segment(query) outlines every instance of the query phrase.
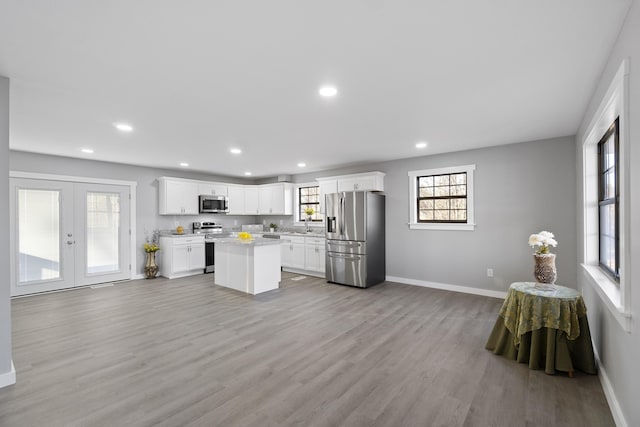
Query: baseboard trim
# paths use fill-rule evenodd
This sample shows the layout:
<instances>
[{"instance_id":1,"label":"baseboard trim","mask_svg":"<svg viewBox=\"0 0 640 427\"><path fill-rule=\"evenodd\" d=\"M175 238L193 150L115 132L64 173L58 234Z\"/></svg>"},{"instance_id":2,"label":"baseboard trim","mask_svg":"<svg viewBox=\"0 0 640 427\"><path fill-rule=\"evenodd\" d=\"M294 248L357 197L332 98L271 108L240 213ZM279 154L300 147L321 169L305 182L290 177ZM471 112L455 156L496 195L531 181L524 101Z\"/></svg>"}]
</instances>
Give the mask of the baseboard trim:
<instances>
[{"instance_id":1,"label":"baseboard trim","mask_svg":"<svg viewBox=\"0 0 640 427\"><path fill-rule=\"evenodd\" d=\"M504 299L506 298L507 293L502 291L498 291L476 288L427 281L391 276L386 276L386 281L431 288L450 291L497 298Z\"/></svg>"},{"instance_id":2,"label":"baseboard trim","mask_svg":"<svg viewBox=\"0 0 640 427\"><path fill-rule=\"evenodd\" d=\"M0 388L1 388L12 385L16 383L16 374L15 367L12 360L11 365L11 369L10 371L3 374L0 374Z\"/></svg>"},{"instance_id":3,"label":"baseboard trim","mask_svg":"<svg viewBox=\"0 0 640 427\"><path fill-rule=\"evenodd\" d=\"M617 427L628 427L629 425L626 421L615 393L612 385L607 374L600 361L599 354L594 346L594 353L598 366L598 376L611 411L615 423Z\"/></svg>"},{"instance_id":4,"label":"baseboard trim","mask_svg":"<svg viewBox=\"0 0 640 427\"><path fill-rule=\"evenodd\" d=\"M299 274L302 275L311 276L321 278L325 278L325 274L323 273L306 270L286 267L282 267L282 271Z\"/></svg>"}]
</instances>

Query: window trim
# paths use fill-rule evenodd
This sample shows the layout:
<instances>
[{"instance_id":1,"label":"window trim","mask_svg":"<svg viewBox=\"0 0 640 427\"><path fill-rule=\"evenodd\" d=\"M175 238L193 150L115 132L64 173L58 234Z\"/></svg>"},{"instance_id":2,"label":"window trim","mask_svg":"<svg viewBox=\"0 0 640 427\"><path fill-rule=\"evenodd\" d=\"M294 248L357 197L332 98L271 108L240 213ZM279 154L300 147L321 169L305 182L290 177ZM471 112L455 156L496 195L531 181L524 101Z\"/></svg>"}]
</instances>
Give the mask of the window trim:
<instances>
[{"instance_id":1,"label":"window trim","mask_svg":"<svg viewBox=\"0 0 640 427\"><path fill-rule=\"evenodd\" d=\"M409 221L408 225L410 229L441 230L449 230L472 231L475 229L474 204L474 173L476 165L467 165L448 167L430 169L413 171L408 171L409 183ZM432 223L418 222L417 178L421 176L467 173L467 218L466 222L456 223L452 222L436 223Z\"/></svg>"},{"instance_id":2,"label":"window trim","mask_svg":"<svg viewBox=\"0 0 640 427\"><path fill-rule=\"evenodd\" d=\"M629 69L629 61L626 57L622 62L596 111L593 115L582 137L582 160L583 222L582 226L583 248L581 267L580 271L607 308L625 331L630 332L631 324L631 300L630 296L631 274L629 262L630 258L630 237L627 231L630 227L629 202L630 192L628 127L629 119L628 99L629 87L628 79ZM619 266L620 278L617 284L599 265L598 214L598 165L597 144L616 118L619 118L619 218L619 252L620 262Z\"/></svg>"},{"instance_id":3,"label":"window trim","mask_svg":"<svg viewBox=\"0 0 640 427\"><path fill-rule=\"evenodd\" d=\"M308 187L319 187L319 184L316 180L311 182L299 183L294 184L294 203L294 207L293 226L305 226L305 221L298 218L299 213L300 209L299 197L299 188ZM321 221L312 221L308 224L310 228L317 227L324 227L324 213L321 213L322 217Z\"/></svg>"},{"instance_id":4,"label":"window trim","mask_svg":"<svg viewBox=\"0 0 640 427\"><path fill-rule=\"evenodd\" d=\"M598 242L599 246L598 259L598 263L601 269L613 279L619 287L620 257L620 226L619 222L620 216L620 186L619 181L620 177L619 152L619 116L615 120L597 144L598 168ZM612 270L605 264L601 258L601 254L602 244L601 239L602 235L600 207L614 204L615 210L615 264L616 270ZM604 187L605 183L603 182L604 172L602 146L610 139L613 134L614 138L614 193L613 197L604 198Z\"/></svg>"}]
</instances>

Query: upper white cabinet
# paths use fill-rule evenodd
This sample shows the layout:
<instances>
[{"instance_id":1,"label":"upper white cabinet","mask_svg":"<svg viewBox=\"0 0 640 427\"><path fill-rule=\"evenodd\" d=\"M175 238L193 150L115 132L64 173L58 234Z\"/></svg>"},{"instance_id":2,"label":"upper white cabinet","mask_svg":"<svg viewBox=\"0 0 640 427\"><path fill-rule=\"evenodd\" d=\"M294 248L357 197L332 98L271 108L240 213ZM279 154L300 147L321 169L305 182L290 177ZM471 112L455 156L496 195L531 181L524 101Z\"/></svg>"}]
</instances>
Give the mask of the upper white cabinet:
<instances>
[{"instance_id":1,"label":"upper white cabinet","mask_svg":"<svg viewBox=\"0 0 640 427\"><path fill-rule=\"evenodd\" d=\"M381 172L370 172L364 173L340 176L318 178L315 180L319 183L320 199L320 212L325 213L325 195L338 192L351 191L384 191L384 178L385 174Z\"/></svg>"},{"instance_id":2,"label":"upper white cabinet","mask_svg":"<svg viewBox=\"0 0 640 427\"><path fill-rule=\"evenodd\" d=\"M228 205L229 209L228 214L233 215L243 215L245 212L245 203L244 194L245 196L244 186L240 185L228 185Z\"/></svg>"},{"instance_id":3,"label":"upper white cabinet","mask_svg":"<svg viewBox=\"0 0 640 427\"><path fill-rule=\"evenodd\" d=\"M276 184L254 185L228 185L229 210L228 214L233 215L291 215L293 212L293 185L288 183L280 183Z\"/></svg>"},{"instance_id":4,"label":"upper white cabinet","mask_svg":"<svg viewBox=\"0 0 640 427\"><path fill-rule=\"evenodd\" d=\"M277 184L271 184L261 185L258 187L259 197L259 214L268 215L289 215L293 214L293 185L288 183L279 183Z\"/></svg>"},{"instance_id":5,"label":"upper white cabinet","mask_svg":"<svg viewBox=\"0 0 640 427\"><path fill-rule=\"evenodd\" d=\"M251 215L255 215L259 214L259 191L258 186L249 185L245 185L244 187L245 195L244 193L245 205L245 214Z\"/></svg>"},{"instance_id":6,"label":"upper white cabinet","mask_svg":"<svg viewBox=\"0 0 640 427\"><path fill-rule=\"evenodd\" d=\"M229 210L228 215L255 215L259 214L259 197L258 186L250 185L229 185L228 188Z\"/></svg>"},{"instance_id":7,"label":"upper white cabinet","mask_svg":"<svg viewBox=\"0 0 640 427\"><path fill-rule=\"evenodd\" d=\"M346 176L338 177L337 182L338 192L349 191L384 191L384 178L385 174L381 172L369 172L371 173L355 174Z\"/></svg>"},{"instance_id":8,"label":"upper white cabinet","mask_svg":"<svg viewBox=\"0 0 640 427\"><path fill-rule=\"evenodd\" d=\"M162 177L158 179L159 183L159 214L164 215L197 215L199 210L198 207L198 185L196 182L174 178Z\"/></svg>"},{"instance_id":9,"label":"upper white cabinet","mask_svg":"<svg viewBox=\"0 0 640 427\"><path fill-rule=\"evenodd\" d=\"M228 186L227 184L212 182L202 182L198 184L198 195L209 195L228 196Z\"/></svg>"},{"instance_id":10,"label":"upper white cabinet","mask_svg":"<svg viewBox=\"0 0 640 427\"><path fill-rule=\"evenodd\" d=\"M338 182L337 178L318 178L320 198L319 202L320 204L319 208L321 213L325 213L325 195L334 193L338 192Z\"/></svg>"}]
</instances>

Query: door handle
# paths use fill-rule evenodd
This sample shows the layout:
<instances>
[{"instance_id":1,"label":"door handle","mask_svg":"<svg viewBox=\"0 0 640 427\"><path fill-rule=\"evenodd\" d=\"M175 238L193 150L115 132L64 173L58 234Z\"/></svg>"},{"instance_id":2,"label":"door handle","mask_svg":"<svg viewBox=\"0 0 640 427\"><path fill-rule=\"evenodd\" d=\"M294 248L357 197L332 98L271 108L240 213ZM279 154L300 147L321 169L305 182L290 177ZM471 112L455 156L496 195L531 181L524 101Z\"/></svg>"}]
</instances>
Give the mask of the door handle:
<instances>
[{"instance_id":1,"label":"door handle","mask_svg":"<svg viewBox=\"0 0 640 427\"><path fill-rule=\"evenodd\" d=\"M327 255L331 258L341 258L347 260L360 260L361 258L357 256L344 255L336 254L329 254Z\"/></svg>"},{"instance_id":2,"label":"door handle","mask_svg":"<svg viewBox=\"0 0 640 427\"><path fill-rule=\"evenodd\" d=\"M69 246L70 245L75 244L75 241L69 240L66 242Z\"/></svg>"},{"instance_id":3,"label":"door handle","mask_svg":"<svg viewBox=\"0 0 640 427\"><path fill-rule=\"evenodd\" d=\"M340 197L340 214L341 218L340 225L340 229L339 231L340 235L344 235L345 207L345 201L344 197Z\"/></svg>"}]
</instances>

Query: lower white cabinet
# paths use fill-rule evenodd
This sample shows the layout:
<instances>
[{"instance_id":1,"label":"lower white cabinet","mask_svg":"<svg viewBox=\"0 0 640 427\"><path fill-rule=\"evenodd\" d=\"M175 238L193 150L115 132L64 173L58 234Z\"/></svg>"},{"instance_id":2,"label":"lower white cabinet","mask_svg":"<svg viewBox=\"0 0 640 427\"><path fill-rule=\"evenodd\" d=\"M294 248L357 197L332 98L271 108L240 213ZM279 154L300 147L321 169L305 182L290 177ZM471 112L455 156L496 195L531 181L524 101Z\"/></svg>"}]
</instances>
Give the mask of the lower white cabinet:
<instances>
[{"instance_id":1,"label":"lower white cabinet","mask_svg":"<svg viewBox=\"0 0 640 427\"><path fill-rule=\"evenodd\" d=\"M325 239L321 238L315 238L305 237L305 270L313 271L324 274L326 265L325 256L326 252L325 245Z\"/></svg>"},{"instance_id":2,"label":"lower white cabinet","mask_svg":"<svg viewBox=\"0 0 640 427\"><path fill-rule=\"evenodd\" d=\"M180 277L203 273L205 266L205 245L203 236L194 236L174 237L164 236L160 238L161 258L161 262L160 266L161 275L170 279Z\"/></svg>"},{"instance_id":3,"label":"lower white cabinet","mask_svg":"<svg viewBox=\"0 0 640 427\"><path fill-rule=\"evenodd\" d=\"M284 237L288 241L281 244L281 263L283 267L298 269L304 269L305 265L305 248L304 237L292 236L288 236Z\"/></svg>"},{"instance_id":4,"label":"lower white cabinet","mask_svg":"<svg viewBox=\"0 0 640 427\"><path fill-rule=\"evenodd\" d=\"M315 276L324 277L325 273L325 256L326 252L325 245L325 239L320 237L286 236L282 236L283 239L289 240L281 243L281 263L283 268L287 270L310 274Z\"/></svg>"}]
</instances>

